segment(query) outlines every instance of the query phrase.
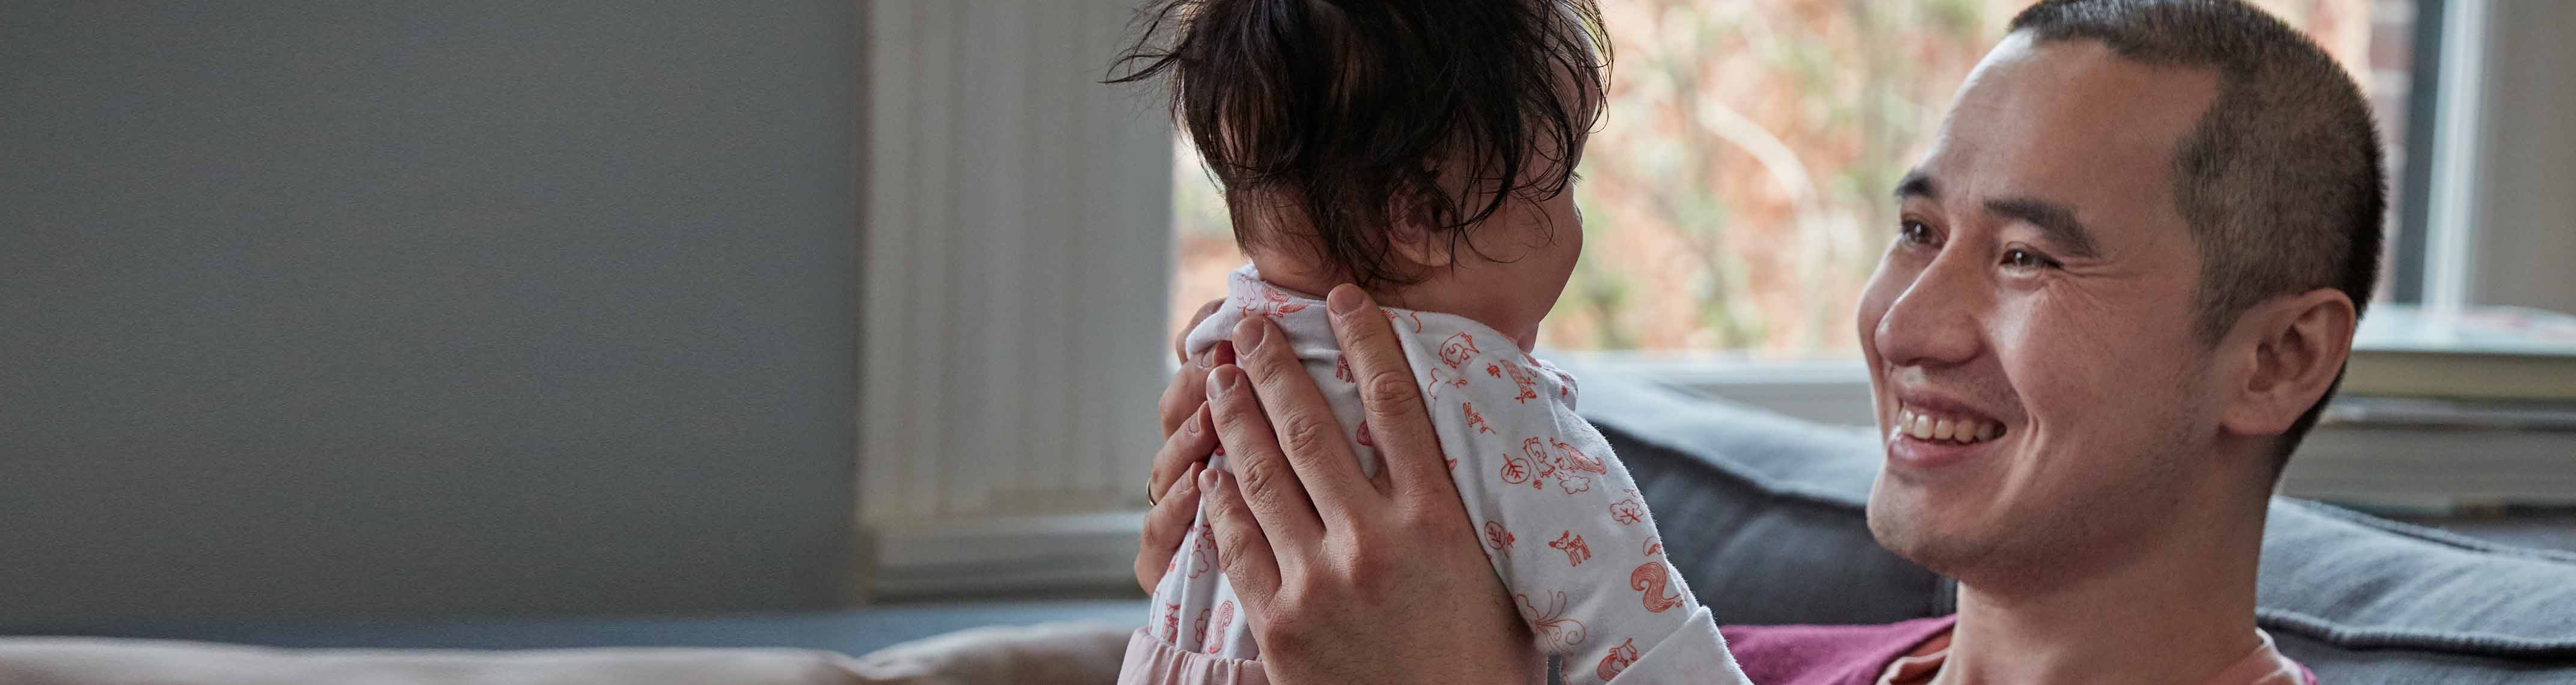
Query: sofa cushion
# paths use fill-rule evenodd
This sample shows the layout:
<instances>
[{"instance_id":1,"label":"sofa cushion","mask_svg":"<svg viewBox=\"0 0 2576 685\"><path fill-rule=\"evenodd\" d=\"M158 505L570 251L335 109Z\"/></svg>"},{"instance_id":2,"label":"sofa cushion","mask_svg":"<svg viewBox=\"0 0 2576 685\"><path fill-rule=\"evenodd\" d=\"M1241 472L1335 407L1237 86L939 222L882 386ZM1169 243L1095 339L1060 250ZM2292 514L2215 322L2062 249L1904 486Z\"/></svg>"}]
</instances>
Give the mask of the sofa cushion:
<instances>
[{"instance_id":1,"label":"sofa cushion","mask_svg":"<svg viewBox=\"0 0 2576 685\"><path fill-rule=\"evenodd\" d=\"M1858 429L1827 427L1596 374L1585 376L1581 410L1603 433L1633 475L1659 526L1667 557L1722 624L1847 624L1884 623L1949 613L1954 609L1949 581L1878 546L1860 513L1877 470L1874 443Z\"/></svg>"},{"instance_id":2,"label":"sofa cushion","mask_svg":"<svg viewBox=\"0 0 2576 685\"><path fill-rule=\"evenodd\" d=\"M631 685L725 683L733 685L1087 685L1114 681L1131 627L1107 623L1075 622L974 628L895 645L858 658L820 650L773 648L597 648L540 650L370 649L287 649L171 640L45 637L0 639L0 683L19 685Z\"/></svg>"},{"instance_id":3,"label":"sofa cushion","mask_svg":"<svg viewBox=\"0 0 2576 685\"><path fill-rule=\"evenodd\" d=\"M0 638L0 682L15 685L585 685L607 683L690 685L720 682L747 685L865 685L844 656L825 652L787 649L691 649L639 648L494 652L435 650L297 650L177 641L87 638Z\"/></svg>"},{"instance_id":4,"label":"sofa cushion","mask_svg":"<svg viewBox=\"0 0 2576 685\"><path fill-rule=\"evenodd\" d=\"M1583 413L1600 427L1638 480L1665 536L1666 554L1723 623L1873 623L1953 612L1955 585L1880 548L1867 530L1863 509L1883 452L1868 431L1811 424L1627 378L1587 374ZM2452 673L2468 682L2576 682L2576 556L2483 542L2289 498L2276 498L2271 510L2258 585L2258 620L2291 654L2334 682L2420 682L2424 672Z\"/></svg>"}]
</instances>

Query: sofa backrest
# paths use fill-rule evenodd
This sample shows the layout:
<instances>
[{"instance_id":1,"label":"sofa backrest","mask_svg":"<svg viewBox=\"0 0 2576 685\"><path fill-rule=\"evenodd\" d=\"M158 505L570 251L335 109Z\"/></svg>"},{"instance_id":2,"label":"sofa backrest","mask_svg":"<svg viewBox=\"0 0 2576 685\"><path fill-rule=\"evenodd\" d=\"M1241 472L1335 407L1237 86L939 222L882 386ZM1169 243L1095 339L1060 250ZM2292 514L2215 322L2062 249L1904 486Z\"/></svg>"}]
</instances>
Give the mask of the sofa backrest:
<instances>
[{"instance_id":1,"label":"sofa backrest","mask_svg":"<svg viewBox=\"0 0 2576 685\"><path fill-rule=\"evenodd\" d=\"M1812 424L1631 379L1592 373L1586 376L1582 412L1601 428L1636 478L1661 527L1667 556L1723 624L1823 624L1878 623L1950 613L1955 610L1955 584L1880 548L1867 530L1863 509L1883 453L1867 431ZM2271 510L2258 585L2258 620L2288 654L2333 683L2576 683L2576 556L2484 542L2289 498L2276 498Z\"/></svg>"}]
</instances>

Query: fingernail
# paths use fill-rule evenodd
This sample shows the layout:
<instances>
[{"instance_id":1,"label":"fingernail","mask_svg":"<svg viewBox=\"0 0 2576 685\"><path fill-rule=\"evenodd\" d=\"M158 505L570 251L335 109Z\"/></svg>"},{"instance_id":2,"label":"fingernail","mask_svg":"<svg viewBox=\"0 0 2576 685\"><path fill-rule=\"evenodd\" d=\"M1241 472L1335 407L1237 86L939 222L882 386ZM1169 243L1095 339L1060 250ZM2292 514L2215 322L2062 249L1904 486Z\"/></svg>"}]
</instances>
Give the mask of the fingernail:
<instances>
[{"instance_id":1,"label":"fingernail","mask_svg":"<svg viewBox=\"0 0 2576 685\"><path fill-rule=\"evenodd\" d=\"M1218 479L1219 471L1213 470L1202 470L1197 477L1198 488L1206 489L1213 488Z\"/></svg>"},{"instance_id":2,"label":"fingernail","mask_svg":"<svg viewBox=\"0 0 2576 685\"><path fill-rule=\"evenodd\" d=\"M1242 326L1237 327L1235 339L1241 349L1254 350L1259 349L1268 332L1269 327L1266 320L1258 319L1247 319Z\"/></svg>"},{"instance_id":3,"label":"fingernail","mask_svg":"<svg viewBox=\"0 0 2576 685\"><path fill-rule=\"evenodd\" d=\"M1336 287L1329 292L1327 298L1328 310L1335 314L1348 314L1358 309L1363 299L1360 289L1350 284L1343 284Z\"/></svg>"},{"instance_id":4,"label":"fingernail","mask_svg":"<svg viewBox=\"0 0 2576 685\"><path fill-rule=\"evenodd\" d=\"M1213 400L1220 398L1224 393L1232 389L1240 370L1222 366L1209 372L1208 381L1206 385L1209 398Z\"/></svg>"}]
</instances>

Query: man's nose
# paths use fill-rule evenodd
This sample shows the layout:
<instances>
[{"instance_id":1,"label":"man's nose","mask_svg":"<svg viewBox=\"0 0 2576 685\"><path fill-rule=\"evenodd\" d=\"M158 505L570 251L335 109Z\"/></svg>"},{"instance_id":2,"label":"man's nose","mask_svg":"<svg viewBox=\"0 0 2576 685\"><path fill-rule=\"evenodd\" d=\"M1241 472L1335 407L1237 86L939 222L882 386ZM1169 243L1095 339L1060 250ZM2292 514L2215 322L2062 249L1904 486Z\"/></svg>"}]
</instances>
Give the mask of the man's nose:
<instances>
[{"instance_id":1,"label":"man's nose","mask_svg":"<svg viewBox=\"0 0 2576 685\"><path fill-rule=\"evenodd\" d=\"M1875 346L1884 362L1900 366L1944 366L1964 363L1974 358L1982 348L1981 321L1992 303L1991 281L1978 258L1963 252L1946 252L1926 267L1887 309L1873 332Z\"/></svg>"}]
</instances>

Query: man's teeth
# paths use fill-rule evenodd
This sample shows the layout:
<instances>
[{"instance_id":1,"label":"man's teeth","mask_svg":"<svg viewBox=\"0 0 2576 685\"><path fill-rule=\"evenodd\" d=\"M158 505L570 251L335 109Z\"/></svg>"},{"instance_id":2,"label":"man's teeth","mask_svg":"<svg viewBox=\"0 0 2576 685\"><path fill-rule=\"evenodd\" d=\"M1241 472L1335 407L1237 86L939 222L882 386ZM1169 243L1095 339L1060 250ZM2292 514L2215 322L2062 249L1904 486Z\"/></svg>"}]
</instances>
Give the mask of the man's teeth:
<instances>
[{"instance_id":1,"label":"man's teeth","mask_svg":"<svg viewBox=\"0 0 2576 685\"><path fill-rule=\"evenodd\" d=\"M1999 422L1987 420L1961 417L1938 417L1919 413L1909 408L1901 408L1892 431L1921 440L1934 440L1970 444L1992 440L2002 435L2004 429Z\"/></svg>"}]
</instances>

